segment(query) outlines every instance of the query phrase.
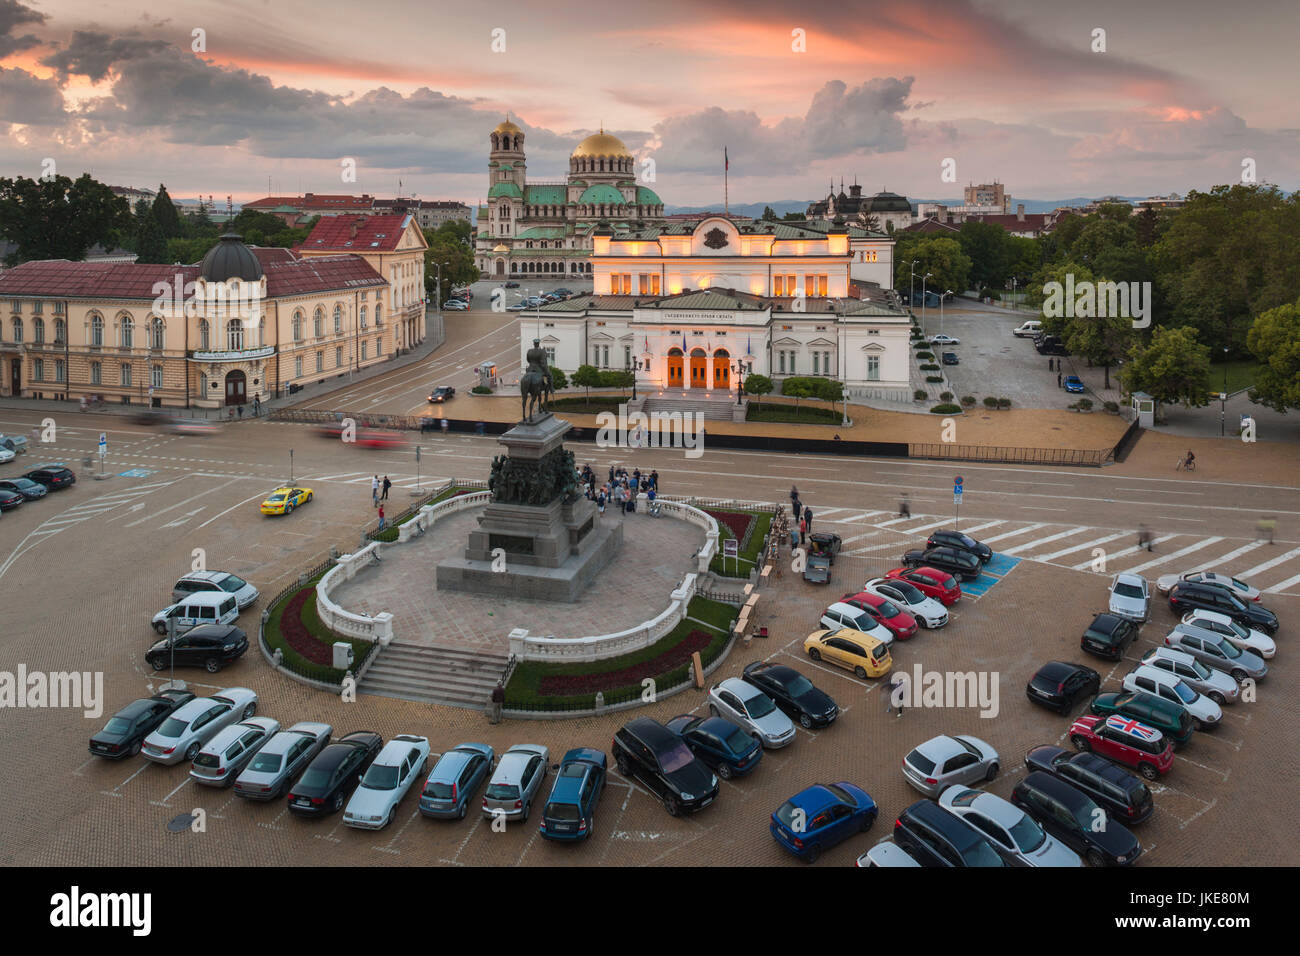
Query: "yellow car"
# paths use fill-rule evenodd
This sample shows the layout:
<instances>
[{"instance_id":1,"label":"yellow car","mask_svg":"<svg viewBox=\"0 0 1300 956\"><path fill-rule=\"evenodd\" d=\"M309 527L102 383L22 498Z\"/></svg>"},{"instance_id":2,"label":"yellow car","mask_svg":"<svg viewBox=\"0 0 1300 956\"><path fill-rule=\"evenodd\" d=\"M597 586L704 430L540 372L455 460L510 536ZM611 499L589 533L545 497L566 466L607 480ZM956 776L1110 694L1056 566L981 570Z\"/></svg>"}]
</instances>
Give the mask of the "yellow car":
<instances>
[{"instance_id":1,"label":"yellow car","mask_svg":"<svg viewBox=\"0 0 1300 956\"><path fill-rule=\"evenodd\" d=\"M849 629L815 631L805 639L804 649L812 660L825 660L852 671L860 678L873 678L882 676L892 668L892 660L888 645L860 631Z\"/></svg>"},{"instance_id":2,"label":"yellow car","mask_svg":"<svg viewBox=\"0 0 1300 956\"><path fill-rule=\"evenodd\" d=\"M302 505L312 500L313 494L312 489L283 487L275 490L261 504L261 512L266 515L283 514L289 514L298 506Z\"/></svg>"}]
</instances>

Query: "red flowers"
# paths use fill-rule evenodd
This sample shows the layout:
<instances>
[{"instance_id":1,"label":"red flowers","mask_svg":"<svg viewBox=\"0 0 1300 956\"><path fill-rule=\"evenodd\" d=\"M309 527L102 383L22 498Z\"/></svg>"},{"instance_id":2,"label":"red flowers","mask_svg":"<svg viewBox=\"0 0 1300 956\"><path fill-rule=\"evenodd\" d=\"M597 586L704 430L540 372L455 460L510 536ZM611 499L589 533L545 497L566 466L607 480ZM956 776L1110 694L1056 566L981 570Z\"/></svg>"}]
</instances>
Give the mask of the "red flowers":
<instances>
[{"instance_id":1,"label":"red flowers","mask_svg":"<svg viewBox=\"0 0 1300 956\"><path fill-rule=\"evenodd\" d=\"M538 685L538 693L544 696L565 696L592 693L640 683L644 679L657 677L689 661L694 652L704 650L714 638L709 634L697 629L691 631L679 644L652 659L615 671L574 675L549 675L541 678Z\"/></svg>"},{"instance_id":2,"label":"red flowers","mask_svg":"<svg viewBox=\"0 0 1300 956\"><path fill-rule=\"evenodd\" d=\"M312 586L303 589L293 596L281 615L280 626L281 632L287 644L297 653L310 662L327 666L332 666L332 646L322 642L313 636L302 621L302 611L308 600L315 600L316 587Z\"/></svg>"},{"instance_id":3,"label":"red flowers","mask_svg":"<svg viewBox=\"0 0 1300 956\"><path fill-rule=\"evenodd\" d=\"M717 511L705 509L706 513L728 529L738 541L743 541L751 526L756 520L753 515L726 511Z\"/></svg>"}]
</instances>

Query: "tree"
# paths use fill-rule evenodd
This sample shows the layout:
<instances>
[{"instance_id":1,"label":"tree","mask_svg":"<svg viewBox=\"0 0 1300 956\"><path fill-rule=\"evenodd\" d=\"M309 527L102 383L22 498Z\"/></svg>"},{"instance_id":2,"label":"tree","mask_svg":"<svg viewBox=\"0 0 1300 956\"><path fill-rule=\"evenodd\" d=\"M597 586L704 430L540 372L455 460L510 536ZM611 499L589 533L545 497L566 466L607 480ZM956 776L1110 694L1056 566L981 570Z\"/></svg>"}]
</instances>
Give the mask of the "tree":
<instances>
[{"instance_id":1,"label":"tree","mask_svg":"<svg viewBox=\"0 0 1300 956\"><path fill-rule=\"evenodd\" d=\"M774 384L771 378L762 374L750 373L743 381L743 388L744 392L751 395L760 396L767 395L773 391Z\"/></svg>"},{"instance_id":2,"label":"tree","mask_svg":"<svg viewBox=\"0 0 1300 956\"><path fill-rule=\"evenodd\" d=\"M1294 303L1277 307L1259 315L1255 320L1247 336L1247 344L1250 350L1261 362L1254 387L1250 395L1251 401L1285 413L1287 409L1300 407L1300 300Z\"/></svg>"},{"instance_id":3,"label":"tree","mask_svg":"<svg viewBox=\"0 0 1300 956\"><path fill-rule=\"evenodd\" d=\"M1085 225L1071 247L1071 258L1093 268L1097 268L1097 260L1105 251L1136 245L1136 230L1126 222L1120 222L1113 219L1099 217Z\"/></svg>"},{"instance_id":4,"label":"tree","mask_svg":"<svg viewBox=\"0 0 1300 956\"><path fill-rule=\"evenodd\" d=\"M1025 287L1027 303L1042 309L1043 331L1065 340L1067 320L1064 314L1067 310L1064 298L1064 290L1081 281L1092 281L1094 277L1091 271L1077 262L1067 260L1045 265L1035 272ZM1054 289L1048 289L1054 283L1060 285L1059 302L1053 298ZM1062 308L1056 309L1058 303Z\"/></svg>"},{"instance_id":5,"label":"tree","mask_svg":"<svg viewBox=\"0 0 1300 956\"><path fill-rule=\"evenodd\" d=\"M812 384L805 377L785 379L782 384L782 394L788 396L796 398L796 410L799 406L800 399L813 397L814 393Z\"/></svg>"},{"instance_id":6,"label":"tree","mask_svg":"<svg viewBox=\"0 0 1300 956\"><path fill-rule=\"evenodd\" d=\"M1062 340L1071 353L1083 356L1092 365L1100 365L1105 369L1105 389L1111 388L1109 374L1111 366L1124 355L1133 339L1132 319L1126 317L1108 316L1104 317L1077 317L1066 320L1065 333Z\"/></svg>"},{"instance_id":7,"label":"tree","mask_svg":"<svg viewBox=\"0 0 1300 956\"><path fill-rule=\"evenodd\" d=\"M461 219L457 219L448 221L434 230L424 230L425 239L432 244L436 239L456 241L466 245L471 245L472 227L469 221Z\"/></svg>"},{"instance_id":8,"label":"tree","mask_svg":"<svg viewBox=\"0 0 1300 956\"><path fill-rule=\"evenodd\" d=\"M600 383L600 372L595 366L588 364L582 364L572 375L572 383L576 386L580 386L586 388L586 399L590 399L590 388L594 386L599 387Z\"/></svg>"},{"instance_id":9,"label":"tree","mask_svg":"<svg viewBox=\"0 0 1300 956\"><path fill-rule=\"evenodd\" d=\"M563 371L553 366L549 366L549 371L551 378L553 390L557 391L567 387L568 383L567 377Z\"/></svg>"},{"instance_id":10,"label":"tree","mask_svg":"<svg viewBox=\"0 0 1300 956\"><path fill-rule=\"evenodd\" d=\"M1149 345L1134 345L1130 351L1130 363L1121 375L1125 389L1130 393L1143 391L1151 395L1159 405L1178 402L1190 407L1205 406L1209 399L1208 384L1210 369L1210 348L1197 341L1196 329L1184 326L1175 328L1155 328Z\"/></svg>"},{"instance_id":11,"label":"tree","mask_svg":"<svg viewBox=\"0 0 1300 956\"><path fill-rule=\"evenodd\" d=\"M925 290L941 292L948 288L960 293L968 288L971 260L962 250L960 243L956 239L945 236L923 236L913 240L905 239L899 242L895 252L896 288L909 288L911 260L917 259L915 289L919 292L923 286L920 278L928 272L933 274L924 284Z\"/></svg>"},{"instance_id":12,"label":"tree","mask_svg":"<svg viewBox=\"0 0 1300 956\"><path fill-rule=\"evenodd\" d=\"M806 214L798 212L788 212L781 217L781 221L806 221Z\"/></svg>"},{"instance_id":13,"label":"tree","mask_svg":"<svg viewBox=\"0 0 1300 956\"><path fill-rule=\"evenodd\" d=\"M1150 247L1156 241L1159 218L1153 207L1147 206L1135 218L1135 226L1137 243L1144 248Z\"/></svg>"},{"instance_id":14,"label":"tree","mask_svg":"<svg viewBox=\"0 0 1300 956\"><path fill-rule=\"evenodd\" d=\"M151 213L158 223L164 237L168 239L181 237L184 233L181 219L168 193L164 184L160 184L158 192L153 202Z\"/></svg>"},{"instance_id":15,"label":"tree","mask_svg":"<svg viewBox=\"0 0 1300 956\"><path fill-rule=\"evenodd\" d=\"M425 255L425 273L426 291L430 298L443 302L449 295L452 287L467 285L477 281L481 274L474 261L472 249L444 229L424 231L430 245ZM441 268L442 289L437 289L439 265L445 263Z\"/></svg>"},{"instance_id":16,"label":"tree","mask_svg":"<svg viewBox=\"0 0 1300 956\"><path fill-rule=\"evenodd\" d=\"M771 206L765 206L762 214L760 218L763 221L775 222L777 219L775 212Z\"/></svg>"},{"instance_id":17,"label":"tree","mask_svg":"<svg viewBox=\"0 0 1300 956\"><path fill-rule=\"evenodd\" d=\"M964 253L971 259L970 280L973 288L1002 288L1010 272L1012 252L1008 233L999 225L969 219L962 224L957 238Z\"/></svg>"},{"instance_id":18,"label":"tree","mask_svg":"<svg viewBox=\"0 0 1300 956\"><path fill-rule=\"evenodd\" d=\"M168 242L158 221L150 211L138 220L136 231L133 237L133 243L137 258L136 262L143 264L167 264Z\"/></svg>"},{"instance_id":19,"label":"tree","mask_svg":"<svg viewBox=\"0 0 1300 956\"><path fill-rule=\"evenodd\" d=\"M114 248L133 227L129 201L114 194L109 187L84 174L75 181L65 176L55 176L39 180L25 178L0 178L0 234L18 247L5 260L10 265L29 260L63 258L75 261L83 260L88 249L99 242L106 248Z\"/></svg>"}]
</instances>

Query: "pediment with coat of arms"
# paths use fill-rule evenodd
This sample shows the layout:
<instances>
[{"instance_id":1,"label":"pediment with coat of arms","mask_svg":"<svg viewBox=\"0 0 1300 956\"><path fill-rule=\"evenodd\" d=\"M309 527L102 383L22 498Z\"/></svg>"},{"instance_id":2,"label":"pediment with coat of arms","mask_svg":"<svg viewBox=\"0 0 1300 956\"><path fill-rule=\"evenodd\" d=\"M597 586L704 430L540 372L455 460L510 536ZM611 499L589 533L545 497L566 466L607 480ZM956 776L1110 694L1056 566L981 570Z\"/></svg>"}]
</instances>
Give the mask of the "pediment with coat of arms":
<instances>
[{"instance_id":1,"label":"pediment with coat of arms","mask_svg":"<svg viewBox=\"0 0 1300 956\"><path fill-rule=\"evenodd\" d=\"M722 229L716 227L706 232L704 240L704 244L707 248L718 249L725 248L729 243L727 235Z\"/></svg>"}]
</instances>

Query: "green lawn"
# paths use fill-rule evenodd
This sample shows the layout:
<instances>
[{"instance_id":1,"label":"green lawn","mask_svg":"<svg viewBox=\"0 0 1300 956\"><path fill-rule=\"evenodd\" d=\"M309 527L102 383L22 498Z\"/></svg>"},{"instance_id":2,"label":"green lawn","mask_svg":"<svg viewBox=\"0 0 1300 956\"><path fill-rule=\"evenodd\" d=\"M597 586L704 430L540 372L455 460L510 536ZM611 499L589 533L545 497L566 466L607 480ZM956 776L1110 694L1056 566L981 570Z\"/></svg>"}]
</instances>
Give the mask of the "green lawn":
<instances>
[{"instance_id":1,"label":"green lawn","mask_svg":"<svg viewBox=\"0 0 1300 956\"><path fill-rule=\"evenodd\" d=\"M558 398L549 402L549 407L555 410L562 410L577 414L598 414L602 412L610 412L617 413L620 406L627 402L628 398L624 396L614 397L598 396L588 399L582 396Z\"/></svg>"},{"instance_id":2,"label":"green lawn","mask_svg":"<svg viewBox=\"0 0 1300 956\"><path fill-rule=\"evenodd\" d=\"M1227 390L1230 394L1253 387L1261 364L1256 359L1243 359L1226 362L1211 363L1208 385L1211 392L1217 393L1223 389L1225 366L1227 371Z\"/></svg>"},{"instance_id":3,"label":"green lawn","mask_svg":"<svg viewBox=\"0 0 1300 956\"><path fill-rule=\"evenodd\" d=\"M841 424L843 414L838 410L812 406L800 406L751 402L747 409L746 420L759 422L826 424Z\"/></svg>"},{"instance_id":4,"label":"green lawn","mask_svg":"<svg viewBox=\"0 0 1300 956\"><path fill-rule=\"evenodd\" d=\"M284 610L302 588L297 588L287 594L271 609L264 631L267 643L272 652L278 648L282 651L285 666L304 677L329 683L340 684L343 678L343 671L308 661L290 647L281 634L280 624ZM308 600L303 606L301 618L304 625L312 636L328 646L339 640L345 640L352 644L354 659L354 668L359 668L373 648L372 642L345 638L336 635L325 626L319 617L314 600ZM304 587L314 587L329 568L309 580Z\"/></svg>"},{"instance_id":5,"label":"green lawn","mask_svg":"<svg viewBox=\"0 0 1300 956\"><path fill-rule=\"evenodd\" d=\"M750 538L749 546L739 551L739 561L722 554L722 540L735 537L727 526L719 521L719 552L711 561L709 570L721 576L747 578L759 560L759 553L772 521L772 514L768 512L759 512L736 509L727 509L738 513L754 515L757 520Z\"/></svg>"}]
</instances>

